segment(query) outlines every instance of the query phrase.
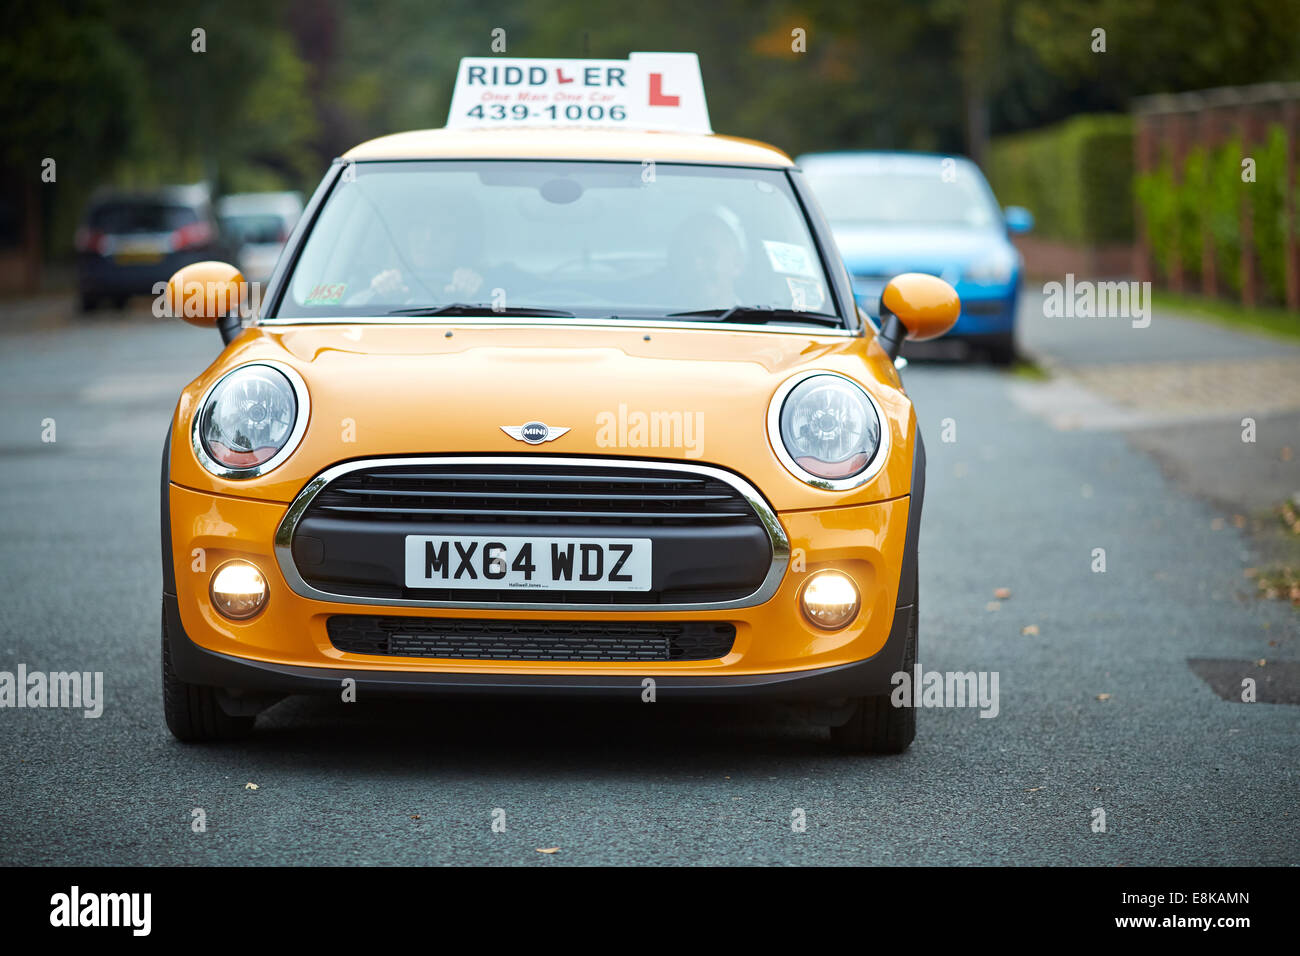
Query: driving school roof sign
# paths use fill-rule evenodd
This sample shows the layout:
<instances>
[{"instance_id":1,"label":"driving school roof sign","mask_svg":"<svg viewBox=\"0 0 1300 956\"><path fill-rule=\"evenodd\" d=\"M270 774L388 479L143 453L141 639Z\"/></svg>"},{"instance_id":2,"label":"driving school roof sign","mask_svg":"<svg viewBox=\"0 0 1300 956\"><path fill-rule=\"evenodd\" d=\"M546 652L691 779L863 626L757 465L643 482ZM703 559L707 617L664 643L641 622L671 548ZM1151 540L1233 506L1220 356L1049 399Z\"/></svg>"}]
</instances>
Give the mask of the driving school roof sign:
<instances>
[{"instance_id":1,"label":"driving school roof sign","mask_svg":"<svg viewBox=\"0 0 1300 956\"><path fill-rule=\"evenodd\" d=\"M499 57L466 57L461 60L446 127L451 128L527 126L590 126L711 133L698 58L694 53L634 53L626 60L582 59L534 59Z\"/></svg>"}]
</instances>

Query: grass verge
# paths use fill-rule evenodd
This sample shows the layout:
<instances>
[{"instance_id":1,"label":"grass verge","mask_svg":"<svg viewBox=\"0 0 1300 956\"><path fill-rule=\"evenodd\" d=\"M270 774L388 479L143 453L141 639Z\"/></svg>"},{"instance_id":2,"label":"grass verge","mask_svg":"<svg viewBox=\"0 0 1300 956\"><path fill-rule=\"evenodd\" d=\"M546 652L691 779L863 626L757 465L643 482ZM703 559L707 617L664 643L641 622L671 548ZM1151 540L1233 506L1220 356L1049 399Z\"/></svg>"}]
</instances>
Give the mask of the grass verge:
<instances>
[{"instance_id":1,"label":"grass verge","mask_svg":"<svg viewBox=\"0 0 1300 956\"><path fill-rule=\"evenodd\" d=\"M1249 308L1235 303L1186 295L1180 295L1164 291L1152 291L1152 297L1155 308L1225 326L1259 332L1276 337L1292 340L1300 340L1300 313L1292 312L1282 308L1260 307Z\"/></svg>"}]
</instances>

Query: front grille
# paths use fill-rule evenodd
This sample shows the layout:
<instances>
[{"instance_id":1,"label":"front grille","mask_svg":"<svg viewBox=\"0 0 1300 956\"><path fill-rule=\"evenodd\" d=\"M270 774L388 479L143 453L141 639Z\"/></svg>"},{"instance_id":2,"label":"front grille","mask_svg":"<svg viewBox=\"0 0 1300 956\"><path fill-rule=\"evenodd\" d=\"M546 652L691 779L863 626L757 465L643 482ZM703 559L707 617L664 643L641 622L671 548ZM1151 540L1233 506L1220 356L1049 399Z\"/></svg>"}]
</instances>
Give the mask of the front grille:
<instances>
[{"instance_id":1,"label":"front grille","mask_svg":"<svg viewBox=\"0 0 1300 956\"><path fill-rule=\"evenodd\" d=\"M293 563L285 572L317 592L377 603L399 601L438 605L464 604L600 608L708 605L744 601L778 579L772 574L781 530L769 508L740 479L713 468L628 461L573 460L537 454L527 460L482 458L390 460L343 466L325 483L312 488L303 506L292 506L277 545ZM404 543L408 535L459 536L477 539L514 536L593 538L649 538L653 555L649 590L632 591L543 588L478 589L406 586Z\"/></svg>"},{"instance_id":2,"label":"front grille","mask_svg":"<svg viewBox=\"0 0 1300 956\"><path fill-rule=\"evenodd\" d=\"M431 466L426 464L372 467L339 475L313 500L304 517L317 516L362 521L537 524L640 525L758 524L758 518L743 496L728 483L704 474L646 469L567 465L553 466L454 464Z\"/></svg>"},{"instance_id":3,"label":"front grille","mask_svg":"<svg viewBox=\"0 0 1300 956\"><path fill-rule=\"evenodd\" d=\"M681 622L521 621L354 615L334 615L327 620L327 631L334 648L349 653L385 656L458 659L537 661L695 661L721 658L730 652L735 638L735 625L723 622Z\"/></svg>"},{"instance_id":4,"label":"front grille","mask_svg":"<svg viewBox=\"0 0 1300 956\"><path fill-rule=\"evenodd\" d=\"M617 459L576 459L530 454L529 458L423 458L378 460L338 466L325 481L313 480L277 532L277 554L291 584L299 580L309 598L327 594L375 604L396 601L432 606L499 605L597 608L720 605L767 600L779 579L787 542L775 515L749 485L717 468ZM653 557L647 591L593 591L575 588L459 588L450 581L436 581L441 587L408 587L403 545L409 535L462 537L649 538Z\"/></svg>"}]
</instances>

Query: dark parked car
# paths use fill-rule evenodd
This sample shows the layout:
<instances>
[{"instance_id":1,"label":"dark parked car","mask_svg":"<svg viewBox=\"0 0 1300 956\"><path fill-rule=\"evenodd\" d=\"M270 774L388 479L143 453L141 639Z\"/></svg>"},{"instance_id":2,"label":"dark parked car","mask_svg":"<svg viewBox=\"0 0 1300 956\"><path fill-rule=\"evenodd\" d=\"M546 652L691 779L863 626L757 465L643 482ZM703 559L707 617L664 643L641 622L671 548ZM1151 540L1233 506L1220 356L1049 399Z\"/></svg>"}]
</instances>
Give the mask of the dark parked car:
<instances>
[{"instance_id":1,"label":"dark parked car","mask_svg":"<svg viewBox=\"0 0 1300 956\"><path fill-rule=\"evenodd\" d=\"M132 294L154 294L155 283L166 282L177 269L195 262L212 259L225 260L233 255L214 218L209 190L205 185L197 184L135 192L103 191L92 198L76 237L78 289L83 310L91 311L106 299L120 309Z\"/></svg>"}]
</instances>

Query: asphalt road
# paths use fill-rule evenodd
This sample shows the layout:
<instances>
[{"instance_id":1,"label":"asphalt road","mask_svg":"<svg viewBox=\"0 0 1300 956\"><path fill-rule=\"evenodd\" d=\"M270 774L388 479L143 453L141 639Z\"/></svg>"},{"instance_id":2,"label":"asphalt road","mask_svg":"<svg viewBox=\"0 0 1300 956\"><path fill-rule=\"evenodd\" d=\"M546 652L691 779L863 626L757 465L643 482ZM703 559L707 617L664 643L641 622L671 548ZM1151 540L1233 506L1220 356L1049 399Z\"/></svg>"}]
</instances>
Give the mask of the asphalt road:
<instances>
[{"instance_id":1,"label":"asphalt road","mask_svg":"<svg viewBox=\"0 0 1300 956\"><path fill-rule=\"evenodd\" d=\"M923 709L913 749L898 758L847 758L832 751L822 731L777 708L593 703L284 701L263 716L254 739L232 746L181 746L162 724L158 655L157 469L162 437L177 391L217 353L217 335L139 316L12 324L0 337L0 459L5 486L0 511L0 669L104 671L106 706L99 720L60 710L0 709L0 863L71 864L816 864L1294 864L1300 861L1300 714L1293 705L1222 700L1187 662L1213 660L1229 684L1282 672L1299 657L1297 612L1251 596L1241 571L1255 559L1250 538L1131 443L1131 429L1062 427L1036 398L1057 387L975 365L914 363L905 374L926 435L930 466L921 552L921 663L930 670L999 672L1000 712L991 720L970 709ZM1106 573L1092 571L1094 548L1106 549ZM956 442L941 441L943 419L954 419ZM206 832L192 831L194 809L205 811ZM505 833L492 830L495 809L505 810ZM1095 809L1105 810L1105 832L1094 832ZM791 827L795 810L804 811L804 831ZM56 441L40 440L53 418ZM1012 595L992 605L997 587Z\"/></svg>"}]
</instances>

